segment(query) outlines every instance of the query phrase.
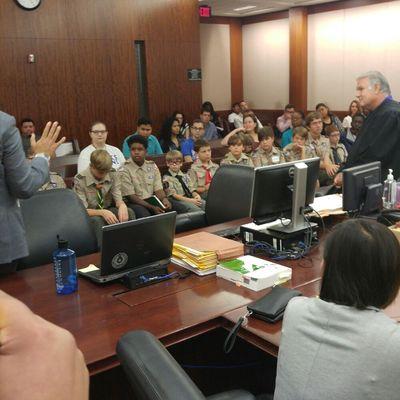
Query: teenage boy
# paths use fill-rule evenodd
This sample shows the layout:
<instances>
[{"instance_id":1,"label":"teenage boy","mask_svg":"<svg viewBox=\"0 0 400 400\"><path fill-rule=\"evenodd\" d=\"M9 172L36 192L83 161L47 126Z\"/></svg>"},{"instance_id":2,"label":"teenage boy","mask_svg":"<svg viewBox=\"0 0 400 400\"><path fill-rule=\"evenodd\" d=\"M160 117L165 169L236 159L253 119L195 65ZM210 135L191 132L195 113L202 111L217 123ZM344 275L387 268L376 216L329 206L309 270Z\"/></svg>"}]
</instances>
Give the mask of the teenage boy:
<instances>
[{"instance_id":1,"label":"teenage boy","mask_svg":"<svg viewBox=\"0 0 400 400\"><path fill-rule=\"evenodd\" d=\"M215 173L219 167L219 165L211 161L211 149L210 145L207 141L203 140L197 140L195 143L195 151L197 155L196 161L192 164L190 169L188 173L197 191L203 199L206 200L209 188L212 180Z\"/></svg>"},{"instance_id":2,"label":"teenage boy","mask_svg":"<svg viewBox=\"0 0 400 400\"><path fill-rule=\"evenodd\" d=\"M340 137L340 133L335 125L330 125L325 128L325 133L326 132L330 143L329 158L331 163L340 167L343 166L347 159L348 153L343 143L339 143Z\"/></svg>"},{"instance_id":3,"label":"teenage boy","mask_svg":"<svg viewBox=\"0 0 400 400\"><path fill-rule=\"evenodd\" d=\"M283 152L286 162L296 161L316 157L316 153L311 147L306 145L306 141L308 137L308 130L303 127L297 127L293 129L293 136L292 138L293 142L284 147Z\"/></svg>"},{"instance_id":4,"label":"teenage boy","mask_svg":"<svg viewBox=\"0 0 400 400\"><path fill-rule=\"evenodd\" d=\"M231 164L249 166L254 167L253 163L251 159L243 153L244 149L243 140L239 134L235 134L230 137L228 141L229 151L219 165L227 164Z\"/></svg>"},{"instance_id":5,"label":"teenage boy","mask_svg":"<svg viewBox=\"0 0 400 400\"><path fill-rule=\"evenodd\" d=\"M273 146L275 137L272 127L266 126L259 130L258 134L259 146L257 150L253 153L252 158L253 163L255 167L279 164L280 163L284 163L285 161L284 157L281 151L277 148Z\"/></svg>"},{"instance_id":6,"label":"teenage boy","mask_svg":"<svg viewBox=\"0 0 400 400\"><path fill-rule=\"evenodd\" d=\"M281 116L277 118L276 126L278 130L282 133L291 128L292 128L292 116L295 111L294 106L291 104L287 104L285 107L284 112Z\"/></svg>"},{"instance_id":7,"label":"teenage boy","mask_svg":"<svg viewBox=\"0 0 400 400\"><path fill-rule=\"evenodd\" d=\"M98 243L101 247L102 231L104 225L128 221L135 218L132 210L128 209L122 198L120 182L118 174L112 167L112 158L106 150L99 149L91 153L89 167L75 176L74 181L74 190L83 203L94 226Z\"/></svg>"},{"instance_id":8,"label":"teenage boy","mask_svg":"<svg viewBox=\"0 0 400 400\"><path fill-rule=\"evenodd\" d=\"M171 150L166 155L166 162L169 169L163 178L163 183L164 189L174 209L179 213L183 213L203 210L206 203L201 198L199 193L195 189L195 187L191 180L189 175L182 172L181 169L183 162L183 156L181 152L177 150Z\"/></svg>"},{"instance_id":9,"label":"teenage boy","mask_svg":"<svg viewBox=\"0 0 400 400\"><path fill-rule=\"evenodd\" d=\"M140 135L132 135L128 141L128 145L131 152L131 156L125 163L120 172L122 187L122 194L128 201L130 206L134 211L137 218L147 217L153 214L158 214L171 209L171 205L163 189L160 172L156 164L152 161L145 160L148 140ZM150 199L155 195L163 205L158 206L149 203L146 199Z\"/></svg>"},{"instance_id":10,"label":"teenage boy","mask_svg":"<svg viewBox=\"0 0 400 400\"><path fill-rule=\"evenodd\" d=\"M198 140L202 139L204 135L205 131L203 122L199 119L195 119L190 127L190 137L182 142L181 147L183 156L185 162L191 162L195 161L197 156L194 147L194 143Z\"/></svg>"},{"instance_id":11,"label":"teenage boy","mask_svg":"<svg viewBox=\"0 0 400 400\"><path fill-rule=\"evenodd\" d=\"M317 156L320 157L320 184L323 185L321 181L325 180L326 175L333 176L337 171L339 167L331 163L329 156L329 150L330 146L329 139L321 135L323 127L322 118L320 112L312 112L307 115L305 120L309 133L306 145L310 146L312 150L314 150Z\"/></svg>"},{"instance_id":12,"label":"teenage boy","mask_svg":"<svg viewBox=\"0 0 400 400\"><path fill-rule=\"evenodd\" d=\"M214 123L212 122L211 121L211 112L207 109L203 108L200 115L200 119L203 123L205 132L204 133L204 139L209 141L210 140L214 140L219 138L218 132L216 127Z\"/></svg>"},{"instance_id":13,"label":"teenage boy","mask_svg":"<svg viewBox=\"0 0 400 400\"><path fill-rule=\"evenodd\" d=\"M139 135L145 138L147 138L148 142L147 155L153 156L156 155L162 155L163 153L162 149L156 136L152 135L152 124L150 120L146 118L139 118L137 125L137 131L133 134L126 137L123 143L122 151L125 158L128 159L130 156L130 149L128 145L128 140L134 135Z\"/></svg>"},{"instance_id":14,"label":"teenage boy","mask_svg":"<svg viewBox=\"0 0 400 400\"><path fill-rule=\"evenodd\" d=\"M234 122L236 118L240 118L242 119L243 117L239 103L237 102L232 105L232 113L228 115L228 122L233 126L234 126Z\"/></svg>"}]
</instances>

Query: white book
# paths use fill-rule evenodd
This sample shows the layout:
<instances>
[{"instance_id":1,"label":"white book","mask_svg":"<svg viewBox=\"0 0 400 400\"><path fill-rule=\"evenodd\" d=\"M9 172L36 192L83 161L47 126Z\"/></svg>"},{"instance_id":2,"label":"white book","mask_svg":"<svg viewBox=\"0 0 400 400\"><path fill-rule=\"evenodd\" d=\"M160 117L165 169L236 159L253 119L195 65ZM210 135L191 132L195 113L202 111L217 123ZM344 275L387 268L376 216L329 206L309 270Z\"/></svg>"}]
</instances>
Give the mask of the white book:
<instances>
[{"instance_id":1,"label":"white book","mask_svg":"<svg viewBox=\"0 0 400 400\"><path fill-rule=\"evenodd\" d=\"M217 266L216 275L218 276L255 291L259 291L290 280L292 275L292 269L288 267L269 261L258 258L250 255L246 255L230 261L219 263Z\"/></svg>"}]
</instances>

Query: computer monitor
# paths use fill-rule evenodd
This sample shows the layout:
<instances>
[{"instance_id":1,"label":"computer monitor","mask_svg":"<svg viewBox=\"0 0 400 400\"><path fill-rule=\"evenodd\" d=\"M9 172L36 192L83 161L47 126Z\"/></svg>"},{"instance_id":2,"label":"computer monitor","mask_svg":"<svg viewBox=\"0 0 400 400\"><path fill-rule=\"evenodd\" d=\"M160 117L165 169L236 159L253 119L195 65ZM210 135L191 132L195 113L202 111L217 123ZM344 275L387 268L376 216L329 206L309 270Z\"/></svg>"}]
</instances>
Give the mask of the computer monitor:
<instances>
[{"instance_id":1,"label":"computer monitor","mask_svg":"<svg viewBox=\"0 0 400 400\"><path fill-rule=\"evenodd\" d=\"M287 163L256 168L252 193L251 208L251 215L256 223L263 223L279 217L292 211L291 221L290 225L285 226L281 224L267 229L271 230L278 230L282 232L289 233L300 231L309 228L309 224L306 224L302 215L302 209L313 202L320 168L320 158L312 158L304 160Z\"/></svg>"},{"instance_id":2,"label":"computer monitor","mask_svg":"<svg viewBox=\"0 0 400 400\"><path fill-rule=\"evenodd\" d=\"M381 170L381 162L378 161L357 166L343 170L343 210L354 213L356 212L365 215L374 212L380 208L382 195Z\"/></svg>"}]
</instances>

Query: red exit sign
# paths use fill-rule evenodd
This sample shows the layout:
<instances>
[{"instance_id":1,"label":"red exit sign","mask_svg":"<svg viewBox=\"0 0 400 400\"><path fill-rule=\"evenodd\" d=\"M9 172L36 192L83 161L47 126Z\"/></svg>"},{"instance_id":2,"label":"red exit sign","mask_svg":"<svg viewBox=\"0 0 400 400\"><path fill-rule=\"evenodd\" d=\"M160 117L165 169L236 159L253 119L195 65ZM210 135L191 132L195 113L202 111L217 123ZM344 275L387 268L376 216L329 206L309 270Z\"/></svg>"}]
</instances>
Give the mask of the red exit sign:
<instances>
[{"instance_id":1,"label":"red exit sign","mask_svg":"<svg viewBox=\"0 0 400 400\"><path fill-rule=\"evenodd\" d=\"M199 6L199 13L200 17L204 17L208 18L211 17L211 7L209 6L203 5L205 6Z\"/></svg>"}]
</instances>

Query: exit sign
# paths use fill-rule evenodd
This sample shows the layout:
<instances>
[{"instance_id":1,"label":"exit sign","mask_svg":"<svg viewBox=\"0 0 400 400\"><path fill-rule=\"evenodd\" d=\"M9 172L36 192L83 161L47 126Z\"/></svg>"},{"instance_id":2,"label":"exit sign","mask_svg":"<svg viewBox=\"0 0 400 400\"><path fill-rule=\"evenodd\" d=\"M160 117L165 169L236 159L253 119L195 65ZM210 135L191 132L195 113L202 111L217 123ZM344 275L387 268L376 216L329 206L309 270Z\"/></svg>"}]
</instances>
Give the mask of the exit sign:
<instances>
[{"instance_id":1,"label":"exit sign","mask_svg":"<svg viewBox=\"0 0 400 400\"><path fill-rule=\"evenodd\" d=\"M204 6L199 6L199 13L200 17L204 17L208 18L211 17L211 8L210 6L202 5Z\"/></svg>"}]
</instances>

